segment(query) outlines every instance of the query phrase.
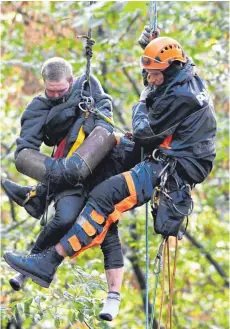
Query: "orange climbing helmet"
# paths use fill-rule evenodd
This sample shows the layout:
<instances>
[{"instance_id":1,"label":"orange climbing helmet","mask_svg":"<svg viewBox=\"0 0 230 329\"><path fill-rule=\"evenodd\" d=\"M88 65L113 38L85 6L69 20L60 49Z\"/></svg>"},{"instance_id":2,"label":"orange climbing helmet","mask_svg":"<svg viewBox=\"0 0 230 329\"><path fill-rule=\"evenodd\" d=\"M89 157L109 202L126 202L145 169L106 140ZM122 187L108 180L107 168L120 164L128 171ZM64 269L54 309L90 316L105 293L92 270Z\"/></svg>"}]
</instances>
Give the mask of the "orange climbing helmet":
<instances>
[{"instance_id":1,"label":"orange climbing helmet","mask_svg":"<svg viewBox=\"0 0 230 329\"><path fill-rule=\"evenodd\" d=\"M148 69L163 70L167 68L173 61L179 61L185 63L186 59L184 52L181 46L175 39L168 37L158 37L150 42L145 48L144 53L141 57L141 65L143 69Z\"/></svg>"}]
</instances>

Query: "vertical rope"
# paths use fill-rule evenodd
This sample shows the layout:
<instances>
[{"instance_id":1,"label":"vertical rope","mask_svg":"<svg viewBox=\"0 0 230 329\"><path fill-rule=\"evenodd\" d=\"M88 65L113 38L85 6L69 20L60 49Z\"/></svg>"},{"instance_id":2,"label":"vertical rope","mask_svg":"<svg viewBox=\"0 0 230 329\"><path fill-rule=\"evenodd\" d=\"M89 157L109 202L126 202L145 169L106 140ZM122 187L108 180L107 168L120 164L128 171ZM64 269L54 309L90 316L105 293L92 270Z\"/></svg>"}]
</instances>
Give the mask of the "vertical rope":
<instances>
[{"instance_id":1,"label":"vertical rope","mask_svg":"<svg viewBox=\"0 0 230 329\"><path fill-rule=\"evenodd\" d=\"M149 250L148 232L148 202L146 203L145 212L146 221L145 224L145 233L146 239L145 243L146 253L146 273L145 277L146 281L145 298L145 304L146 322L146 327L144 328L148 329L149 327L149 310L148 306L149 302L149 264L149 255L148 248ZM145 148L141 147L141 163L144 159L144 149Z\"/></svg>"},{"instance_id":2,"label":"vertical rope","mask_svg":"<svg viewBox=\"0 0 230 329\"><path fill-rule=\"evenodd\" d=\"M88 30L88 31L87 35L79 36L77 37L81 38L85 38L86 40L85 52L86 60L87 60L85 73L86 79L87 80L83 81L81 89L81 95L84 100L84 96L83 93L86 87L87 84L89 88L90 97L92 98L91 82L90 81L91 68L90 64L92 56L93 55L92 48L95 42L95 41L91 39L92 30L90 26L91 24L91 19L89 19ZM90 1L89 3L90 7L94 2L95 1Z\"/></svg>"},{"instance_id":3,"label":"vertical rope","mask_svg":"<svg viewBox=\"0 0 230 329\"><path fill-rule=\"evenodd\" d=\"M150 6L149 12L150 18L150 23L149 23L151 30L152 28L155 32L157 29L157 0L153 1L151 1Z\"/></svg>"},{"instance_id":4,"label":"vertical rope","mask_svg":"<svg viewBox=\"0 0 230 329\"><path fill-rule=\"evenodd\" d=\"M155 275L155 281L153 295L153 302L152 307L151 314L150 329L154 328L153 327L153 323L155 315L155 311L156 297L157 288L160 274L160 271L159 273Z\"/></svg>"},{"instance_id":5,"label":"vertical rope","mask_svg":"<svg viewBox=\"0 0 230 329\"><path fill-rule=\"evenodd\" d=\"M148 309L149 303L149 248L148 231L148 203L147 201L145 210L146 220L146 329L150 328L149 327L149 307Z\"/></svg>"},{"instance_id":6,"label":"vertical rope","mask_svg":"<svg viewBox=\"0 0 230 329\"><path fill-rule=\"evenodd\" d=\"M155 32L157 29L157 1L155 0L154 3L154 26L153 27Z\"/></svg>"}]
</instances>

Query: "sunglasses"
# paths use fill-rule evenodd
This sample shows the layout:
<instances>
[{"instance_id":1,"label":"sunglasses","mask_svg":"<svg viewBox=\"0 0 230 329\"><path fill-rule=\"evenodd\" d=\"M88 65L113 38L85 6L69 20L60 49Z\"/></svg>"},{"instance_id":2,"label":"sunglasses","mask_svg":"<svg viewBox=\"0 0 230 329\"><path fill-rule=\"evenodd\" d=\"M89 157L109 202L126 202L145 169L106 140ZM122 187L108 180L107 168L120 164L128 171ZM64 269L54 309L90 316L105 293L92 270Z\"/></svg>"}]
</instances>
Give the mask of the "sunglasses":
<instances>
[{"instance_id":1,"label":"sunglasses","mask_svg":"<svg viewBox=\"0 0 230 329\"><path fill-rule=\"evenodd\" d=\"M145 57L144 55L140 57L140 64L146 66L150 66L154 64L155 63L163 64L170 63L170 59L174 58L172 57L170 58L165 61L162 62L162 61L146 56Z\"/></svg>"}]
</instances>

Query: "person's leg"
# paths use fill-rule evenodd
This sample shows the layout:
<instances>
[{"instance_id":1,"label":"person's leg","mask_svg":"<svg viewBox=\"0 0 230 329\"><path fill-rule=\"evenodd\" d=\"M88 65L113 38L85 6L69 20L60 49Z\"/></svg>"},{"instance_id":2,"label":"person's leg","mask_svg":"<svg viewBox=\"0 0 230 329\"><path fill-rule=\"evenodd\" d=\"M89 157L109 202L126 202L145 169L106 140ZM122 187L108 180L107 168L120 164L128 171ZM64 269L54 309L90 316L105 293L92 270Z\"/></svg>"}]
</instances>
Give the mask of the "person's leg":
<instances>
[{"instance_id":1,"label":"person's leg","mask_svg":"<svg viewBox=\"0 0 230 329\"><path fill-rule=\"evenodd\" d=\"M37 254L43 251L49 247L57 244L60 239L65 235L73 224L80 213L85 203L85 198L81 196L75 195L68 195L58 200L55 204L55 213L54 217L43 229L40 233L31 251L31 254ZM17 291L20 290L28 278L27 276L20 273L18 273L11 278L10 278L9 282L12 288Z\"/></svg>"},{"instance_id":2,"label":"person's leg","mask_svg":"<svg viewBox=\"0 0 230 329\"><path fill-rule=\"evenodd\" d=\"M73 226L65 236L60 241L55 247L51 247L48 251L36 255L31 259L19 256L9 252L4 254L4 258L11 267L23 274L27 274L36 282L42 286L49 287L57 268L63 260L65 255L72 257L76 257L82 251L102 243L109 228L112 223L117 221L121 213L130 209L136 206L140 206L150 199L155 186L159 183L159 174L164 166L162 163L153 161L146 161L134 167L131 171L112 177L98 186L92 191L84 209Z\"/></svg>"},{"instance_id":3,"label":"person's leg","mask_svg":"<svg viewBox=\"0 0 230 329\"><path fill-rule=\"evenodd\" d=\"M39 235L31 251L31 254L36 254L41 252L51 246L53 246L58 243L63 236L67 233L72 226L76 219L79 215L85 204L85 197L77 195L67 195L58 200L55 204L55 214L53 218L44 228Z\"/></svg>"},{"instance_id":4,"label":"person's leg","mask_svg":"<svg viewBox=\"0 0 230 329\"><path fill-rule=\"evenodd\" d=\"M113 223L110 227L101 246L103 253L104 257L104 261L105 273L108 286L108 294L104 304L103 308L99 314L99 317L104 320L109 321L113 320L117 315L119 311L120 301L120 291L122 283L123 278L124 266L123 255L120 241L118 231L117 223Z\"/></svg>"},{"instance_id":5,"label":"person's leg","mask_svg":"<svg viewBox=\"0 0 230 329\"><path fill-rule=\"evenodd\" d=\"M44 287L48 287L52 281L55 272L58 266L62 261L65 255L76 256L81 252L87 248L101 244L110 226L116 218L110 218L106 224L106 215L103 216L95 210L94 210L89 203L84 209L73 226L57 246L57 252L55 246L46 251L30 257L22 257L7 251L4 255L4 257L8 264L17 271L24 275L30 276L35 282ZM101 184L92 191L91 196L97 197L101 200L104 200L105 211L108 213L112 213L115 209L113 203L118 203L130 196L130 193L124 175L118 175ZM85 214L89 212L88 218L85 218ZM18 257L20 257L22 263L18 261ZM42 260L47 262L41 264ZM112 197L108 197L110 193ZM131 203L127 204L131 207ZM118 219L119 214L117 214Z\"/></svg>"}]
</instances>

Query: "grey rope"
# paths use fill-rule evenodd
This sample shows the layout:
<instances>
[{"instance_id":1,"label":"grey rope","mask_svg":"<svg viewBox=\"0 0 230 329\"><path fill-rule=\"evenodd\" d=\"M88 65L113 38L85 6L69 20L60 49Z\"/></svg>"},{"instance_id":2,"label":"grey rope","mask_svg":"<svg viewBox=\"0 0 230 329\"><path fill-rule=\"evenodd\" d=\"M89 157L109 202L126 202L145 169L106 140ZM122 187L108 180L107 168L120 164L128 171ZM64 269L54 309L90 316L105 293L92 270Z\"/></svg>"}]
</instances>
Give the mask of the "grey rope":
<instances>
[{"instance_id":1,"label":"grey rope","mask_svg":"<svg viewBox=\"0 0 230 329\"><path fill-rule=\"evenodd\" d=\"M85 54L87 62L86 65L86 69L85 73L86 77L85 81L83 81L81 91L81 96L84 101L89 102L89 98L84 96L83 93L86 88L86 86L87 84L89 88L90 98L92 98L92 94L90 77L91 69L91 59L93 55L92 48L95 43L95 42L92 38L91 40L92 29L90 28L89 27L87 35L78 36L78 38L84 38L86 39ZM96 2L94 1L90 1L89 4L90 6Z\"/></svg>"},{"instance_id":2,"label":"grey rope","mask_svg":"<svg viewBox=\"0 0 230 329\"><path fill-rule=\"evenodd\" d=\"M157 1L155 0L156 1L151 1L150 6L149 15L150 13L150 28L154 30L155 32L157 29Z\"/></svg>"}]
</instances>

